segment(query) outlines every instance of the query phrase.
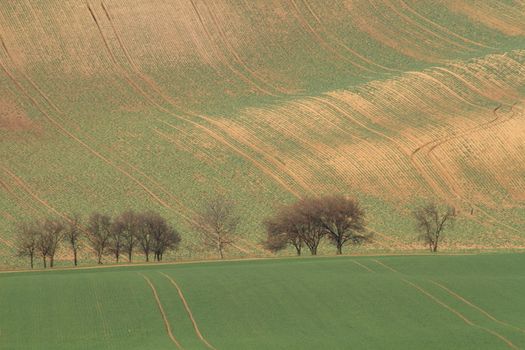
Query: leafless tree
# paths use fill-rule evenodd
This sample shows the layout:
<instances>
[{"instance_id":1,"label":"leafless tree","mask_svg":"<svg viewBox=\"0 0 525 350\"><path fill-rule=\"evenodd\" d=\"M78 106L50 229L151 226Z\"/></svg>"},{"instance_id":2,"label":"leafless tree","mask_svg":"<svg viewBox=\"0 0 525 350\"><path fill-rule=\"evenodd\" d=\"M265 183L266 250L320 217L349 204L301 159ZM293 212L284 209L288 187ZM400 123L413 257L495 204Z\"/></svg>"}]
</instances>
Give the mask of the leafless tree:
<instances>
[{"instance_id":1,"label":"leafless tree","mask_svg":"<svg viewBox=\"0 0 525 350\"><path fill-rule=\"evenodd\" d=\"M97 256L98 264L102 264L102 258L106 253L108 248L109 242L111 235L111 225L112 225L110 216L103 214L97 213L93 213L89 218L87 227L87 231L86 236L93 250L96 252Z\"/></svg>"},{"instance_id":2,"label":"leafless tree","mask_svg":"<svg viewBox=\"0 0 525 350\"><path fill-rule=\"evenodd\" d=\"M264 222L267 234L267 238L263 243L266 248L272 252L276 252L284 249L290 245L294 247L297 255L300 256L304 245L302 237L295 224L291 219L290 207L282 207L275 215Z\"/></svg>"},{"instance_id":3,"label":"leafless tree","mask_svg":"<svg viewBox=\"0 0 525 350\"><path fill-rule=\"evenodd\" d=\"M175 249L181 241L180 235L174 228L170 226L164 218L157 213L150 211L138 215L138 225L137 234L138 242L144 254L147 262L149 261L149 257L152 252L154 255L154 260L161 261L165 252L171 249Z\"/></svg>"},{"instance_id":4,"label":"leafless tree","mask_svg":"<svg viewBox=\"0 0 525 350\"><path fill-rule=\"evenodd\" d=\"M152 232L157 224L158 218L158 214L151 212L140 213L138 216L137 235L137 240L140 247L145 256L146 262L149 262L149 256L152 251L153 247L153 236Z\"/></svg>"},{"instance_id":5,"label":"leafless tree","mask_svg":"<svg viewBox=\"0 0 525 350\"><path fill-rule=\"evenodd\" d=\"M283 249L286 245L290 245L294 246L298 255L300 254L303 244L307 246L312 255L317 255L318 248L326 232L317 219L318 211L318 206L316 200L312 198L304 198L290 205L282 207L278 214L266 221L267 235L267 240L265 245L272 250L278 250Z\"/></svg>"},{"instance_id":6,"label":"leafless tree","mask_svg":"<svg viewBox=\"0 0 525 350\"><path fill-rule=\"evenodd\" d=\"M124 249L126 240L126 232L123 228L119 222L113 222L110 229L110 236L108 242L108 250L115 258L116 263L119 264L120 256Z\"/></svg>"},{"instance_id":7,"label":"leafless tree","mask_svg":"<svg viewBox=\"0 0 525 350\"><path fill-rule=\"evenodd\" d=\"M37 246L40 232L34 223L23 222L17 225L18 234L16 242L17 250L17 255L21 257L28 257L30 260L30 266L32 270L34 266L34 258L37 251Z\"/></svg>"},{"instance_id":8,"label":"leafless tree","mask_svg":"<svg viewBox=\"0 0 525 350\"><path fill-rule=\"evenodd\" d=\"M239 218L236 213L235 203L230 199L224 196L220 195L210 199L202 208L199 216L195 218L194 229L202 235L203 244L213 249L216 249L221 259L223 259L225 248L235 243L238 230Z\"/></svg>"},{"instance_id":9,"label":"leafless tree","mask_svg":"<svg viewBox=\"0 0 525 350\"><path fill-rule=\"evenodd\" d=\"M318 248L326 233L325 229L319 224L318 215L318 204L315 198L306 198L300 200L294 204L291 218L295 224L297 231L302 238L305 245L309 248L311 255L317 255Z\"/></svg>"},{"instance_id":10,"label":"leafless tree","mask_svg":"<svg viewBox=\"0 0 525 350\"><path fill-rule=\"evenodd\" d=\"M131 263L132 259L133 252L138 243L138 239L137 234L139 227L139 215L133 211L129 210L119 215L114 221L112 229L120 232L119 235L122 235L122 251L126 253L129 261Z\"/></svg>"},{"instance_id":11,"label":"leafless tree","mask_svg":"<svg viewBox=\"0 0 525 350\"><path fill-rule=\"evenodd\" d=\"M450 224L452 224L456 215L454 208L447 205L439 205L435 203L429 203L416 208L413 213L416 221L416 226L420 234L419 238L427 244L431 252L437 252L439 242L442 238L444 229Z\"/></svg>"},{"instance_id":12,"label":"leafless tree","mask_svg":"<svg viewBox=\"0 0 525 350\"><path fill-rule=\"evenodd\" d=\"M68 219L64 221L65 228L64 233L64 237L66 241L69 245L71 249L73 254L73 258L74 266L78 266L78 252L80 248L80 240L82 235L81 218L80 214L72 214Z\"/></svg>"},{"instance_id":13,"label":"leafless tree","mask_svg":"<svg viewBox=\"0 0 525 350\"><path fill-rule=\"evenodd\" d=\"M357 200L341 195L337 194L320 197L312 200L313 211L313 216L317 219L320 226L324 229L332 243L336 246L338 255L342 254L342 248L348 242L359 243L365 241L368 237L363 234L365 227L365 212L361 207Z\"/></svg>"},{"instance_id":14,"label":"leafless tree","mask_svg":"<svg viewBox=\"0 0 525 350\"><path fill-rule=\"evenodd\" d=\"M181 240L179 233L172 227L166 224L158 225L152 233L153 235L153 244L154 260L158 261L158 262L162 261L164 253L169 250L177 248L177 247Z\"/></svg>"},{"instance_id":15,"label":"leafless tree","mask_svg":"<svg viewBox=\"0 0 525 350\"><path fill-rule=\"evenodd\" d=\"M64 224L61 219L49 218L35 223L35 227L38 231L37 250L40 254L42 256L44 268L47 268L47 258L49 258L50 267L54 267L54 259L59 246L64 236Z\"/></svg>"}]
</instances>

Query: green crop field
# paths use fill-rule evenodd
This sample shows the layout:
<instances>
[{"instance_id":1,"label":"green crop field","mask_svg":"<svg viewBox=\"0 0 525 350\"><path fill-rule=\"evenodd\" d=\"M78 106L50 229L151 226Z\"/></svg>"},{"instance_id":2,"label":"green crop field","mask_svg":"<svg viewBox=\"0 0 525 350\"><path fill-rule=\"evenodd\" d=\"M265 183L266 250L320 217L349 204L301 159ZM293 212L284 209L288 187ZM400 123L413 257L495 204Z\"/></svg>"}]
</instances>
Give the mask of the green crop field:
<instances>
[{"instance_id":1,"label":"green crop field","mask_svg":"<svg viewBox=\"0 0 525 350\"><path fill-rule=\"evenodd\" d=\"M300 258L107 268L0 274L0 349L127 349L359 349L517 349L525 347L524 254L482 254L467 256L373 256L326 258Z\"/></svg>"},{"instance_id":2,"label":"green crop field","mask_svg":"<svg viewBox=\"0 0 525 350\"><path fill-rule=\"evenodd\" d=\"M241 240L227 253L230 257L270 255L260 244L265 232L260 222L278 205L307 196L337 192L358 197L367 209L369 227L379 239L358 249L379 252L418 249L410 211L421 200L431 198L454 205L459 216L458 224L447 236L442 247L451 251L470 249L522 249L525 245L525 7L523 0L450 0L428 1L404 0L330 0L257 0L253 1L157 0L74 0L20 1L0 0L0 269L12 269L26 263L14 257L17 221L37 218L99 211L114 215L126 209L160 211L182 234L181 256L199 244L191 223L205 199L220 192L234 199L239 207ZM69 259L67 251L61 251L57 260ZM211 252L201 252L197 258L206 258Z\"/></svg>"}]
</instances>

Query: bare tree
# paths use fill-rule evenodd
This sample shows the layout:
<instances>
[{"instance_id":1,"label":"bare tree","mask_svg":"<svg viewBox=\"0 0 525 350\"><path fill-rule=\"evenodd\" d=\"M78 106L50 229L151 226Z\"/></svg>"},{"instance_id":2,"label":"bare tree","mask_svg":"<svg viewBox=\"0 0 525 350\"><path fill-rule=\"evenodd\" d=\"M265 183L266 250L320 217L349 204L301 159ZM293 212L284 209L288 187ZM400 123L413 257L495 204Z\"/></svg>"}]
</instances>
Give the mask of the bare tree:
<instances>
[{"instance_id":1,"label":"bare tree","mask_svg":"<svg viewBox=\"0 0 525 350\"><path fill-rule=\"evenodd\" d=\"M305 245L309 248L311 255L317 255L318 248L323 238L327 234L323 227L319 223L318 216L317 204L316 200L312 198L305 198L297 202L293 207L293 211L291 214L291 219L294 223L297 231L302 238Z\"/></svg>"},{"instance_id":2,"label":"bare tree","mask_svg":"<svg viewBox=\"0 0 525 350\"><path fill-rule=\"evenodd\" d=\"M155 228L159 219L159 215L153 212L149 211L138 215L137 236L137 240L140 247L145 256L146 262L149 262L149 256L152 251L153 247L153 235L152 233Z\"/></svg>"},{"instance_id":3,"label":"bare tree","mask_svg":"<svg viewBox=\"0 0 525 350\"><path fill-rule=\"evenodd\" d=\"M290 245L294 247L297 255L300 256L304 245L303 238L296 225L292 220L293 216L291 212L291 207L283 207L272 217L264 222L267 234L267 238L263 243L266 248L273 252L276 252L284 249Z\"/></svg>"},{"instance_id":4,"label":"bare tree","mask_svg":"<svg viewBox=\"0 0 525 350\"><path fill-rule=\"evenodd\" d=\"M361 207L357 200L341 195L329 195L312 200L313 209L312 209L314 217L318 220L319 225L325 230L331 242L336 246L338 255L342 254L342 248L348 242L359 243L365 241L368 237L363 234L365 227L365 212Z\"/></svg>"},{"instance_id":5,"label":"bare tree","mask_svg":"<svg viewBox=\"0 0 525 350\"><path fill-rule=\"evenodd\" d=\"M437 252L439 242L442 238L443 232L446 227L454 221L456 215L454 208L446 205L439 205L435 203L429 203L415 209L413 213L416 221L416 226L420 234L419 238L427 244L431 252Z\"/></svg>"},{"instance_id":6,"label":"bare tree","mask_svg":"<svg viewBox=\"0 0 525 350\"><path fill-rule=\"evenodd\" d=\"M64 224L65 224L64 237L71 249L73 254L73 258L74 266L78 266L78 252L80 248L80 239L82 234L81 221L81 216L78 214L74 214L67 219Z\"/></svg>"},{"instance_id":7,"label":"bare tree","mask_svg":"<svg viewBox=\"0 0 525 350\"><path fill-rule=\"evenodd\" d=\"M107 215L102 214L98 213L93 213L89 218L87 227L87 231L86 236L93 250L96 252L97 256L98 264L102 264L102 258L107 251L110 238L111 234L111 218Z\"/></svg>"},{"instance_id":8,"label":"bare tree","mask_svg":"<svg viewBox=\"0 0 525 350\"><path fill-rule=\"evenodd\" d=\"M39 236L39 231L35 224L31 223L24 222L17 225L18 234L16 243L17 249L17 255L21 257L29 257L30 261L30 266L32 270L34 266L34 258L37 251L37 247Z\"/></svg>"},{"instance_id":9,"label":"bare tree","mask_svg":"<svg viewBox=\"0 0 525 350\"><path fill-rule=\"evenodd\" d=\"M122 236L122 251L126 253L129 261L131 263L132 259L133 252L138 243L138 239L137 234L139 227L139 215L133 211L129 210L119 215L115 220L112 229L119 231Z\"/></svg>"},{"instance_id":10,"label":"bare tree","mask_svg":"<svg viewBox=\"0 0 525 350\"><path fill-rule=\"evenodd\" d=\"M274 251L283 249L288 245L294 246L298 255L300 255L303 244L307 246L310 251L311 255L317 255L318 248L323 238L326 234L325 229L321 226L317 217L318 213L318 206L316 200L311 198L304 198L290 205L282 207L280 211L272 218L266 221L265 225L267 230L267 239L265 243L266 247Z\"/></svg>"},{"instance_id":11,"label":"bare tree","mask_svg":"<svg viewBox=\"0 0 525 350\"><path fill-rule=\"evenodd\" d=\"M50 267L54 267L54 259L60 243L63 239L65 226L60 219L48 218L35 224L38 231L37 250L40 254L42 256L44 268L47 268L47 258L49 258Z\"/></svg>"},{"instance_id":12,"label":"bare tree","mask_svg":"<svg viewBox=\"0 0 525 350\"><path fill-rule=\"evenodd\" d=\"M179 233L172 227L165 223L156 226L152 233L153 235L153 244L154 260L158 261L158 262L162 261L164 255L166 251L177 248L177 247L181 240Z\"/></svg>"},{"instance_id":13,"label":"bare tree","mask_svg":"<svg viewBox=\"0 0 525 350\"><path fill-rule=\"evenodd\" d=\"M203 207L200 212L198 217L196 217L194 226L195 230L201 233L204 245L216 249L221 259L223 259L225 248L235 243L239 218L236 213L235 204L232 200L224 196L220 195L210 199Z\"/></svg>"},{"instance_id":14,"label":"bare tree","mask_svg":"<svg viewBox=\"0 0 525 350\"><path fill-rule=\"evenodd\" d=\"M118 264L121 254L125 248L126 240L126 235L127 233L125 229L126 227L121 222L115 221L111 224L110 232L110 236L108 242L108 250L115 258L116 263Z\"/></svg>"}]
</instances>

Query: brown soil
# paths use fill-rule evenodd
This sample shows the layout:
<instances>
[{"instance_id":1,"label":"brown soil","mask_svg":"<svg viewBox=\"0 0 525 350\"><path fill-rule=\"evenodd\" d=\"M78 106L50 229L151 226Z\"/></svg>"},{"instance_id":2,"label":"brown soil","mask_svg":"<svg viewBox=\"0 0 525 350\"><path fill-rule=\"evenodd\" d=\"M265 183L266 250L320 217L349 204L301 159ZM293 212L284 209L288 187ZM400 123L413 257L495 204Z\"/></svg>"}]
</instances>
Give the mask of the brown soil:
<instances>
[{"instance_id":1,"label":"brown soil","mask_svg":"<svg viewBox=\"0 0 525 350\"><path fill-rule=\"evenodd\" d=\"M0 98L0 130L11 131L36 131L40 129L38 125L29 118L22 108L12 101L5 98Z\"/></svg>"}]
</instances>

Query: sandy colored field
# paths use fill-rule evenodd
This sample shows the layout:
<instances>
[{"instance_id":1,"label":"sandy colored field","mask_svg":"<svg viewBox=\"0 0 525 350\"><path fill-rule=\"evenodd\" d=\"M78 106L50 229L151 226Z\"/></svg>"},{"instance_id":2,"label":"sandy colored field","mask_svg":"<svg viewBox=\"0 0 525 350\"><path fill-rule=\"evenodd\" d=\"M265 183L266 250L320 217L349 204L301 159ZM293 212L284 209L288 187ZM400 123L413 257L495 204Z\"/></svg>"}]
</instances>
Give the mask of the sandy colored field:
<instances>
[{"instance_id":1,"label":"sandy colored field","mask_svg":"<svg viewBox=\"0 0 525 350\"><path fill-rule=\"evenodd\" d=\"M523 247L524 243L525 158L525 21L522 1L443 1L431 3L409 0L335 0L328 6L320 0L266 1L142 1L134 0L18 2L0 0L0 245L1 266L21 264L12 259L15 221L31 217L98 210L113 213L129 208L159 210L182 230L186 249L198 243L190 227L203 198L218 191L229 194L239 202L244 237L229 254L236 256L268 255L260 246L263 231L260 222L276 205L302 196L337 191L359 196L369 211L370 230L377 232L374 244L356 250L417 249L409 211L418 200L431 197L455 205L462 219L443 246L448 249Z\"/></svg>"}]
</instances>

